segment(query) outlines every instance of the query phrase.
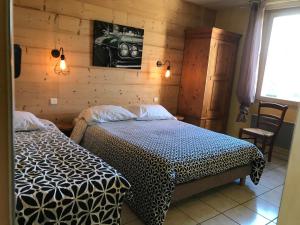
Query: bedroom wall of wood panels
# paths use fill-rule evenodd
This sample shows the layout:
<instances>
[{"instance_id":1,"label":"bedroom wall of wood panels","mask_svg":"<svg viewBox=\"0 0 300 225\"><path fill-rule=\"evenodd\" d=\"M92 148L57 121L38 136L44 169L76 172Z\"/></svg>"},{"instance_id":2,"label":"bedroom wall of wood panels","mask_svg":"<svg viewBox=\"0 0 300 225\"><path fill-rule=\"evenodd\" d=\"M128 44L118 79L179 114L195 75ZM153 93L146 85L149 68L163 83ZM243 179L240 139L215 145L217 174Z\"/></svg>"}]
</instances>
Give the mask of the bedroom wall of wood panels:
<instances>
[{"instance_id":1,"label":"bedroom wall of wood panels","mask_svg":"<svg viewBox=\"0 0 300 225\"><path fill-rule=\"evenodd\" d=\"M16 109L33 112L42 118L70 121L83 109L91 105L106 104L128 105L139 103L153 103L153 97L159 97L159 102L172 112L176 114L178 92L180 80L184 45L184 32L185 28L201 26L213 26L215 21L215 12L180 0L100 0L86 0L82 1L70 0L14 0L14 36L15 42L21 45L23 52L21 77L15 80L15 87ZM142 70L132 70L104 68L91 66L92 48L92 20L99 20L141 28L145 30ZM52 58L50 53L51 49L60 47L64 48L71 74L64 76L55 74L53 70L56 60ZM163 78L164 70L155 66L158 59L170 59L172 68L172 79ZM58 98L58 105L50 105L50 97Z\"/></svg>"}]
</instances>

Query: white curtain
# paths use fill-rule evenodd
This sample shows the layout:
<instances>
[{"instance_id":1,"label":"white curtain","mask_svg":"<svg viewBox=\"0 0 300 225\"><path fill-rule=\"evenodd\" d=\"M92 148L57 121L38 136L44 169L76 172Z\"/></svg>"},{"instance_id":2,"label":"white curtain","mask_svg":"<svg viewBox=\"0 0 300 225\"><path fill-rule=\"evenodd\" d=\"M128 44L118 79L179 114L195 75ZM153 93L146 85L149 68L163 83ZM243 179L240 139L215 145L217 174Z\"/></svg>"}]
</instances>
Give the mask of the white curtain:
<instances>
[{"instance_id":1,"label":"white curtain","mask_svg":"<svg viewBox=\"0 0 300 225\"><path fill-rule=\"evenodd\" d=\"M240 75L238 83L237 91L237 95L240 105L240 112L237 118L237 122L245 122L247 118L249 107L255 100L257 82L258 72L259 59L262 36L263 19L264 19L265 4L266 4L265 0L260 1L254 0L250 2L251 4L251 10L250 15L245 41L241 63Z\"/></svg>"}]
</instances>

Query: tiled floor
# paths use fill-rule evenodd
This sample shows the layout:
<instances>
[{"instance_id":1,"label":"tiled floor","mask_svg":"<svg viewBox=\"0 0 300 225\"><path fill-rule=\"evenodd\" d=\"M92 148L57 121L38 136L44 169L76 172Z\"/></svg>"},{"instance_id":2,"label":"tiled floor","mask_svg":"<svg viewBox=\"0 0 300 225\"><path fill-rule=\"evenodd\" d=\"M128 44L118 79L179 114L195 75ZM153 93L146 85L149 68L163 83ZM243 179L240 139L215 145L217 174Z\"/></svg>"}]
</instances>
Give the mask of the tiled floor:
<instances>
[{"instance_id":1,"label":"tiled floor","mask_svg":"<svg viewBox=\"0 0 300 225\"><path fill-rule=\"evenodd\" d=\"M272 163L268 163L264 171L261 181L256 187L247 176L246 186L239 186L238 181L200 194L171 206L168 212L165 225L240 225L276 225L285 176L287 166L287 162L279 159L273 158ZM122 214L122 225L144 225L132 211L125 204Z\"/></svg>"}]
</instances>

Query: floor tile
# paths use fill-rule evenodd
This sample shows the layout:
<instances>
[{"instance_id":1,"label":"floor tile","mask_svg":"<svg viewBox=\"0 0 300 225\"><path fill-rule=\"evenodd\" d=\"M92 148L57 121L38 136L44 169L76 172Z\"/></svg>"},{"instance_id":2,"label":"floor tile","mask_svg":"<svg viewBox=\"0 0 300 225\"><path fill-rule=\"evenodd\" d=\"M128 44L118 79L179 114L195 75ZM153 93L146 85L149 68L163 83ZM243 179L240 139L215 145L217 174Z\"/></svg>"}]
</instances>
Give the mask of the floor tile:
<instances>
[{"instance_id":1,"label":"floor tile","mask_svg":"<svg viewBox=\"0 0 300 225\"><path fill-rule=\"evenodd\" d=\"M278 167L275 168L271 170L273 171L277 171L283 173L285 176L287 172L287 168L282 166Z\"/></svg>"},{"instance_id":2,"label":"floor tile","mask_svg":"<svg viewBox=\"0 0 300 225\"><path fill-rule=\"evenodd\" d=\"M265 200L258 198L254 198L256 199L250 200L249 202L242 204L246 207L252 210L257 212L257 213L270 220L273 220L278 217L279 207L276 206L272 204Z\"/></svg>"},{"instance_id":3,"label":"floor tile","mask_svg":"<svg viewBox=\"0 0 300 225\"><path fill-rule=\"evenodd\" d=\"M284 182L286 176L286 172L285 172L278 167L279 168L276 168L272 170L268 171L265 173L263 174L269 177L275 178Z\"/></svg>"},{"instance_id":4,"label":"floor tile","mask_svg":"<svg viewBox=\"0 0 300 225\"><path fill-rule=\"evenodd\" d=\"M210 206L220 212L223 212L234 207L238 205L239 203L229 198L222 194L218 193L214 193L202 197L200 198L201 200L202 201Z\"/></svg>"},{"instance_id":5,"label":"floor tile","mask_svg":"<svg viewBox=\"0 0 300 225\"><path fill-rule=\"evenodd\" d=\"M282 195L284 186L282 185L280 186L279 186L273 190L280 192Z\"/></svg>"},{"instance_id":6,"label":"floor tile","mask_svg":"<svg viewBox=\"0 0 300 225\"><path fill-rule=\"evenodd\" d=\"M271 189L262 185L260 181L259 184L256 185L251 181L250 177L247 177L245 186L249 189L254 192L256 196L260 195L266 192L271 190Z\"/></svg>"},{"instance_id":7,"label":"floor tile","mask_svg":"<svg viewBox=\"0 0 300 225\"><path fill-rule=\"evenodd\" d=\"M167 212L167 215L166 220L164 224L165 225L195 225L198 223L192 219L187 215L175 207L171 209Z\"/></svg>"},{"instance_id":8,"label":"floor tile","mask_svg":"<svg viewBox=\"0 0 300 225\"><path fill-rule=\"evenodd\" d=\"M200 198L196 198L192 199L189 199L180 203L176 205L176 207L194 220L198 222L199 223L209 219L219 214L217 211L203 202L198 199Z\"/></svg>"},{"instance_id":9,"label":"floor tile","mask_svg":"<svg viewBox=\"0 0 300 225\"><path fill-rule=\"evenodd\" d=\"M230 210L225 212L224 214L233 220L242 225L264 225L269 223L270 221L251 210L241 205Z\"/></svg>"},{"instance_id":10,"label":"floor tile","mask_svg":"<svg viewBox=\"0 0 300 225\"><path fill-rule=\"evenodd\" d=\"M259 183L264 186L272 189L277 187L283 184L284 184L285 177L284 177L281 175L276 175L271 171L267 171L265 174L264 172Z\"/></svg>"},{"instance_id":11,"label":"floor tile","mask_svg":"<svg viewBox=\"0 0 300 225\"><path fill-rule=\"evenodd\" d=\"M203 225L239 225L239 224L225 216L221 214L217 216L206 221L200 224Z\"/></svg>"},{"instance_id":12,"label":"floor tile","mask_svg":"<svg viewBox=\"0 0 300 225\"><path fill-rule=\"evenodd\" d=\"M272 158L272 162L274 165L283 166L287 166L288 165L288 161L279 159L274 157Z\"/></svg>"},{"instance_id":13,"label":"floor tile","mask_svg":"<svg viewBox=\"0 0 300 225\"><path fill-rule=\"evenodd\" d=\"M235 201L241 204L246 202L255 197L256 196L255 192L254 192L248 188L247 187L234 184L226 187L222 190L219 192L221 193Z\"/></svg>"},{"instance_id":14,"label":"floor tile","mask_svg":"<svg viewBox=\"0 0 300 225\"><path fill-rule=\"evenodd\" d=\"M265 166L264 171L268 171L272 169L276 168L280 166L283 166L281 165L276 164L272 163L268 163L268 161Z\"/></svg>"},{"instance_id":15,"label":"floor tile","mask_svg":"<svg viewBox=\"0 0 300 225\"><path fill-rule=\"evenodd\" d=\"M271 191L265 193L259 196L259 198L263 199L269 202L278 207L280 207L281 197L282 193L279 191L275 190L271 190Z\"/></svg>"}]
</instances>

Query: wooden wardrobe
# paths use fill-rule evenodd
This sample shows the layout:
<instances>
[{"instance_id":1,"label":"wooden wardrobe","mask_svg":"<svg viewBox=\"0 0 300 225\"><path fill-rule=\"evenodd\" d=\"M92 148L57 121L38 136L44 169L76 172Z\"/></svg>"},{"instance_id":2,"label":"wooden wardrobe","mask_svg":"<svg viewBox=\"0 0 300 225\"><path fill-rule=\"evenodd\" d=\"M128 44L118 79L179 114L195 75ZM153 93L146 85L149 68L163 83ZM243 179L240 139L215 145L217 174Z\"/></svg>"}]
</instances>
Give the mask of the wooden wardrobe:
<instances>
[{"instance_id":1,"label":"wooden wardrobe","mask_svg":"<svg viewBox=\"0 0 300 225\"><path fill-rule=\"evenodd\" d=\"M236 58L240 35L222 30L217 28L199 28L186 31L184 55L181 83L180 88L178 102L178 114L184 117L184 121L202 127L219 132L225 132L226 128L232 90L232 86L234 74Z\"/></svg>"}]
</instances>

